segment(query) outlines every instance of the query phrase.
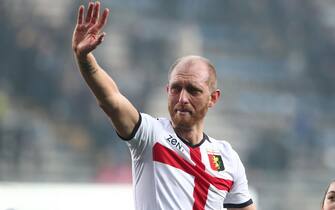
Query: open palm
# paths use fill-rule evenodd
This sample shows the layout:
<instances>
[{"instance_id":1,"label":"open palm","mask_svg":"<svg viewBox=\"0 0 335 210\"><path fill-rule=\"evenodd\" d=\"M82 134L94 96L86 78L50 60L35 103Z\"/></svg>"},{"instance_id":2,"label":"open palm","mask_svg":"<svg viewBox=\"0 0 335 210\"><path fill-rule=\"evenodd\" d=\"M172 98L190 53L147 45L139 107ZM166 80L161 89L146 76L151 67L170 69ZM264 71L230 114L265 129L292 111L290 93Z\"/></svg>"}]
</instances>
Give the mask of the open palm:
<instances>
[{"instance_id":1,"label":"open palm","mask_svg":"<svg viewBox=\"0 0 335 210\"><path fill-rule=\"evenodd\" d=\"M84 17L84 6L80 6L79 8L77 22L73 35L72 44L73 49L76 55L80 57L85 56L97 47L103 40L105 33L101 31L107 22L107 18L109 14L109 9L105 9L101 17L99 17L100 9L100 2L90 2L88 6L86 17Z\"/></svg>"}]
</instances>

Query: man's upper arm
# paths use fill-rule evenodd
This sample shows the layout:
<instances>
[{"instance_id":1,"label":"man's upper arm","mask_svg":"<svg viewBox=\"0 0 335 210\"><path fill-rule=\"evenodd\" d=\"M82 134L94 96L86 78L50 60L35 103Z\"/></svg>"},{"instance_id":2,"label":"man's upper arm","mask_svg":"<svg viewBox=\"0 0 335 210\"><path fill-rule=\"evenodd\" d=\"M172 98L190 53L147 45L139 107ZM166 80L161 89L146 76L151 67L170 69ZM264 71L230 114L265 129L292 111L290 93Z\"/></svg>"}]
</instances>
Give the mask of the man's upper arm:
<instances>
[{"instance_id":1,"label":"man's upper arm","mask_svg":"<svg viewBox=\"0 0 335 210\"><path fill-rule=\"evenodd\" d=\"M131 138L131 136L133 132L139 121L139 113L135 107L131 104L131 102L119 92L119 93L113 95L113 98L107 98L102 102L100 101L99 105L109 117L111 120L115 129L119 136L126 140Z\"/></svg>"}]
</instances>

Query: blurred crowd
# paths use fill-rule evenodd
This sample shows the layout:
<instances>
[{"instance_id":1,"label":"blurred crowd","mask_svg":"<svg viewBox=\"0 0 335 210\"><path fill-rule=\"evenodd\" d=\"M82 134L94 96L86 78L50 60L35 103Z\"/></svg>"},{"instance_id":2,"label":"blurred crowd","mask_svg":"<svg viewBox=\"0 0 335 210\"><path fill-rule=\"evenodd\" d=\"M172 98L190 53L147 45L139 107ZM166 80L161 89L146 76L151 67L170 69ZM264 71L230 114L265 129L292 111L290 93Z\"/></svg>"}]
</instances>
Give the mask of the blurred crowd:
<instances>
[{"instance_id":1,"label":"blurred crowd","mask_svg":"<svg viewBox=\"0 0 335 210\"><path fill-rule=\"evenodd\" d=\"M148 0L114 0L101 2L103 6L111 8L111 19L106 28L107 35L103 45L95 52L97 59L139 110L157 116L167 116L164 87L166 83L168 69L175 59L185 54L199 54L209 58L216 66L219 79L219 86L223 93L222 99L218 106L211 110L206 129L209 135L229 141L238 152L245 164L250 184L258 192L260 209L292 209L299 204L302 209L313 209L319 202L324 185L335 173L335 82L335 2L330 0L256 0L252 1L232 0L203 1L197 0L176 1ZM0 102L0 181L67 182L97 182L108 183L131 182L131 169L129 152L125 144L119 139L78 73L71 49L71 38L78 6L88 1L2 0L0 4L1 47ZM298 199L299 195L306 199L302 201Z\"/></svg>"}]
</instances>

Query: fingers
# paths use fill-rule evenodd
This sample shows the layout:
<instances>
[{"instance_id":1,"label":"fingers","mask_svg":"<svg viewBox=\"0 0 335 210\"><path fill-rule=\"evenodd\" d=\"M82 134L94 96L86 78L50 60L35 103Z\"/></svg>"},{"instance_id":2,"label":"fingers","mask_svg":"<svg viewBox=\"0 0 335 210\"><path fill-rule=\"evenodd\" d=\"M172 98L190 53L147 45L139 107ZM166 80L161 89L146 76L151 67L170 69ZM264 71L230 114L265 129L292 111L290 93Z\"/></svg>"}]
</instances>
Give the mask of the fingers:
<instances>
[{"instance_id":1,"label":"fingers","mask_svg":"<svg viewBox=\"0 0 335 210\"><path fill-rule=\"evenodd\" d=\"M89 23L91 21L93 8L94 4L93 2L89 2L87 14L86 13L85 23Z\"/></svg>"},{"instance_id":2,"label":"fingers","mask_svg":"<svg viewBox=\"0 0 335 210\"><path fill-rule=\"evenodd\" d=\"M87 12L86 17L84 17L84 13L85 9L83 5L82 4L79 8L78 15L77 24L81 24L85 23L86 24L95 25L95 27L97 30L101 30L101 29L107 22L107 21L109 14L109 10L108 8L104 9L104 10L101 17L99 17L100 15L100 2L98 1L96 2L89 2Z\"/></svg>"},{"instance_id":3,"label":"fingers","mask_svg":"<svg viewBox=\"0 0 335 210\"><path fill-rule=\"evenodd\" d=\"M99 20L98 25L98 29L100 30L107 22L107 21L109 14L109 10L107 7L103 12L103 13Z\"/></svg>"},{"instance_id":4,"label":"fingers","mask_svg":"<svg viewBox=\"0 0 335 210\"><path fill-rule=\"evenodd\" d=\"M83 17L84 11L84 7L82 4L79 8L78 12L77 23L79 25L83 23Z\"/></svg>"},{"instance_id":5,"label":"fingers","mask_svg":"<svg viewBox=\"0 0 335 210\"><path fill-rule=\"evenodd\" d=\"M91 19L91 23L94 24L96 23L99 17L100 3L98 0L97 2L95 2L93 10L93 14Z\"/></svg>"}]
</instances>

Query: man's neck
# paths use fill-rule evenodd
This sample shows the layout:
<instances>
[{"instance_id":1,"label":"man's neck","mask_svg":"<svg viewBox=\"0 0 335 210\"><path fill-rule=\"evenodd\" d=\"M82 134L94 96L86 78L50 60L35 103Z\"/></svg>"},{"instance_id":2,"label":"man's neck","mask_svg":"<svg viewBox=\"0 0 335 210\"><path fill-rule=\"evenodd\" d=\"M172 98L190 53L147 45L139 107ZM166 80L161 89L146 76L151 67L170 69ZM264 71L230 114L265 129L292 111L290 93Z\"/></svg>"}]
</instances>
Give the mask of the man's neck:
<instances>
[{"instance_id":1,"label":"man's neck","mask_svg":"<svg viewBox=\"0 0 335 210\"><path fill-rule=\"evenodd\" d=\"M174 129L177 135L187 141L192 145L196 145L200 143L202 140L204 136L203 135L203 129L201 128L197 129L193 128L183 128L175 127Z\"/></svg>"}]
</instances>

